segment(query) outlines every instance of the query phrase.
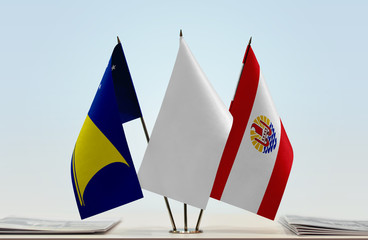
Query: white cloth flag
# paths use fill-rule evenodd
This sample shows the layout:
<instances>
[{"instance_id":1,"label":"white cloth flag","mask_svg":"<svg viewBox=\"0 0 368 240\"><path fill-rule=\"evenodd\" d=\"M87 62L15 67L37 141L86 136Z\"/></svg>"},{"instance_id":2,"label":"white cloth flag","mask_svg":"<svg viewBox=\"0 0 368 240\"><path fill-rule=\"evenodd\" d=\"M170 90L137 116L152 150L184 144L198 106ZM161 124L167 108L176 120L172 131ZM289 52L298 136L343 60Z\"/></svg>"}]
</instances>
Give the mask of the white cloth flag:
<instances>
[{"instance_id":1,"label":"white cloth flag","mask_svg":"<svg viewBox=\"0 0 368 240\"><path fill-rule=\"evenodd\" d=\"M208 80L182 37L181 36L179 51L165 96L138 174L142 188L202 209L206 208L223 150L232 124L232 117Z\"/></svg>"}]
</instances>

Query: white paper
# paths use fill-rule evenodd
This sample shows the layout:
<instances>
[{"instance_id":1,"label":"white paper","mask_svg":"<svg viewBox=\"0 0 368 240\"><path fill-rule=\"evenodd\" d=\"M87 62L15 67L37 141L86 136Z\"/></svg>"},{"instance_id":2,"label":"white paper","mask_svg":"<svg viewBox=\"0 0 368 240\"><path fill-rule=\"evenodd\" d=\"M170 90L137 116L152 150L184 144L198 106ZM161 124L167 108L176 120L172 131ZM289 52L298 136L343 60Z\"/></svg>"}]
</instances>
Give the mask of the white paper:
<instances>
[{"instance_id":1,"label":"white paper","mask_svg":"<svg viewBox=\"0 0 368 240\"><path fill-rule=\"evenodd\" d=\"M299 216L293 215L289 215L283 217L279 220L281 224L291 231L298 235L361 235L368 235L368 221L348 220L342 220L322 218L310 217Z\"/></svg>"},{"instance_id":2,"label":"white paper","mask_svg":"<svg viewBox=\"0 0 368 240\"><path fill-rule=\"evenodd\" d=\"M74 233L98 233L107 231L117 224L119 220L92 221L73 221L51 220L31 218L13 217L7 217L0 220L0 234L11 233L32 233L36 234L61 233L67 234Z\"/></svg>"}]
</instances>

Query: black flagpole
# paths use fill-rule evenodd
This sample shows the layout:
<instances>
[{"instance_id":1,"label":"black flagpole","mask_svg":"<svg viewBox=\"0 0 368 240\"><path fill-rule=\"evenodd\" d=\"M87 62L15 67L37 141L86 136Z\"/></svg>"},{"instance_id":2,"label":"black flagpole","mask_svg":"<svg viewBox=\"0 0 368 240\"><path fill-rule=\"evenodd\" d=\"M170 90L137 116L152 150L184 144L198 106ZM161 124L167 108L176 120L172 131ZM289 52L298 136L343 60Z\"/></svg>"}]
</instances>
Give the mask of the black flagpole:
<instances>
[{"instance_id":1,"label":"black flagpole","mask_svg":"<svg viewBox=\"0 0 368 240\"><path fill-rule=\"evenodd\" d=\"M204 210L202 208L200 211L197 222L196 226L194 231L188 231L187 220L187 205L188 204L184 203L184 233L190 232L193 233L200 233L203 231L199 230L199 228L200 224L203 213ZM180 38L184 36L183 35L181 28L180 31L180 35L179 33Z\"/></svg>"},{"instance_id":2,"label":"black flagpole","mask_svg":"<svg viewBox=\"0 0 368 240\"><path fill-rule=\"evenodd\" d=\"M187 232L188 231L187 216L187 205L188 204L184 203L184 232Z\"/></svg>"},{"instance_id":3,"label":"black flagpole","mask_svg":"<svg viewBox=\"0 0 368 240\"><path fill-rule=\"evenodd\" d=\"M177 230L176 227L175 223L171 210L168 200L166 196L164 196L165 203L169 214L173 230L175 231ZM140 117L143 128L147 142L148 143L150 138L149 137L149 136L145 122L142 113L142 116ZM119 37L117 36L118 45L119 44L121 44Z\"/></svg>"},{"instance_id":4,"label":"black flagpole","mask_svg":"<svg viewBox=\"0 0 368 240\"><path fill-rule=\"evenodd\" d=\"M171 210L169 202L167 197L165 195L164 197L165 203L169 214L173 230L174 231L176 231L177 230L173 216ZM144 131L146 138L148 144L149 141L149 137L145 122L143 116L143 114L140 119L141 119L141 121Z\"/></svg>"},{"instance_id":5,"label":"black flagpole","mask_svg":"<svg viewBox=\"0 0 368 240\"><path fill-rule=\"evenodd\" d=\"M187 217L187 205L188 204L184 203L184 232L188 232ZM179 35L181 39L183 37L182 30L181 28L180 30L180 34Z\"/></svg>"},{"instance_id":6,"label":"black flagpole","mask_svg":"<svg viewBox=\"0 0 368 240\"><path fill-rule=\"evenodd\" d=\"M201 209L199 214L196 226L195 230L198 231L199 231L199 228L202 216L204 210L202 209Z\"/></svg>"}]
</instances>

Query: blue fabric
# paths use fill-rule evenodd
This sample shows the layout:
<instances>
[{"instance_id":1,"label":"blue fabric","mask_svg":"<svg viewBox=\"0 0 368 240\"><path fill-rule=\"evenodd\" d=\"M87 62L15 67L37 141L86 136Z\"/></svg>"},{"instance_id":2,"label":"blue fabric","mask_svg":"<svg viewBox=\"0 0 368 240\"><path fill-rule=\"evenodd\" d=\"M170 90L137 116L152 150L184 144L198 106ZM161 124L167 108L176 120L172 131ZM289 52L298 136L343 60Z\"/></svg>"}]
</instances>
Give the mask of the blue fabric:
<instances>
[{"instance_id":1,"label":"blue fabric","mask_svg":"<svg viewBox=\"0 0 368 240\"><path fill-rule=\"evenodd\" d=\"M118 44L115 48L100 84L88 114L90 118L97 127L115 147L120 153L129 165L115 162L106 166L97 172L92 178L85 189L84 196L85 207L80 205L73 175L73 163L72 166L72 179L75 196L81 218L83 219L119 206L134 201L143 197L142 191L139 182L124 133L122 123L141 117L141 112L132 81L125 59L121 44Z\"/></svg>"},{"instance_id":2,"label":"blue fabric","mask_svg":"<svg viewBox=\"0 0 368 240\"><path fill-rule=\"evenodd\" d=\"M111 71L113 79L115 94L122 123L138 118L142 116L140 108L134 87L131 76L129 70L121 44L118 44L115 48L112 55L110 62L111 66L110 71L113 67L115 69Z\"/></svg>"}]
</instances>

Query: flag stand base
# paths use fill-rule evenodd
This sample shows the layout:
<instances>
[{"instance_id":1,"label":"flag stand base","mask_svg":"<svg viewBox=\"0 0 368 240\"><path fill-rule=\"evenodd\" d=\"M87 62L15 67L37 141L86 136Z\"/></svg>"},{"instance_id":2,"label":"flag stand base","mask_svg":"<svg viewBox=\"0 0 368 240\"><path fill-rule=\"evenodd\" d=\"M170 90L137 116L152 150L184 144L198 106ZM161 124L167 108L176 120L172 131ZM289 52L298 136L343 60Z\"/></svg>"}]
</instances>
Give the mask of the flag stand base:
<instances>
[{"instance_id":1,"label":"flag stand base","mask_svg":"<svg viewBox=\"0 0 368 240\"><path fill-rule=\"evenodd\" d=\"M186 230L182 229L178 229L176 230L170 230L169 233L178 234L194 234L203 233L203 231L201 230L190 229Z\"/></svg>"},{"instance_id":2,"label":"flag stand base","mask_svg":"<svg viewBox=\"0 0 368 240\"><path fill-rule=\"evenodd\" d=\"M178 234L194 234L203 233L203 231L199 229L200 224L203 212L203 209L201 209L197 222L195 229L188 229L187 214L187 205L188 204L184 203L184 229L176 229L176 227L174 223L173 225L173 229L169 231L169 233Z\"/></svg>"}]
</instances>

